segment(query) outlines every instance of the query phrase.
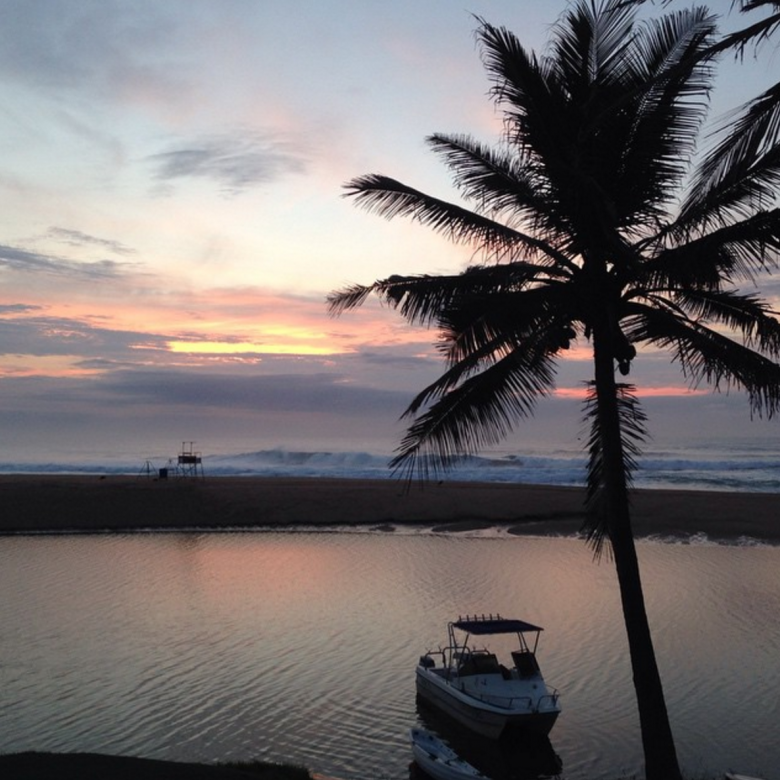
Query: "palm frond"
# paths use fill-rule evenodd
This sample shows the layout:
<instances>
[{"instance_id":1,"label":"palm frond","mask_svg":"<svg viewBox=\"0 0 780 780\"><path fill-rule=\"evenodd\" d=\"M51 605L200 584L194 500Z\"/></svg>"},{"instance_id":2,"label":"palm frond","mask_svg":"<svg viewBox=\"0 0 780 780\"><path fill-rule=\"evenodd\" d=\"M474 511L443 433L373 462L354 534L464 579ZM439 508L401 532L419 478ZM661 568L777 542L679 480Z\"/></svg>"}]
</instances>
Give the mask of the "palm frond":
<instances>
[{"instance_id":1,"label":"palm frond","mask_svg":"<svg viewBox=\"0 0 780 780\"><path fill-rule=\"evenodd\" d=\"M326 299L331 314L337 316L345 311L362 305L370 294L374 293L386 304L399 311L403 317L413 324L431 325L445 310L453 308L459 300L489 296L519 290L532 283L557 277L555 269L522 262L517 262L500 265L474 266L460 274L435 276L428 275L410 276L395 275L368 285L351 285L342 290L330 293Z\"/></svg>"},{"instance_id":2,"label":"palm frond","mask_svg":"<svg viewBox=\"0 0 780 780\"><path fill-rule=\"evenodd\" d=\"M763 19L726 36L717 44L717 51L724 51L728 49L734 49L739 56L743 56L748 45L753 44L757 45L766 40L780 27L780 4L775 0L739 0L741 13L746 13L764 7L771 7L776 11Z\"/></svg>"},{"instance_id":3,"label":"palm frond","mask_svg":"<svg viewBox=\"0 0 780 780\"><path fill-rule=\"evenodd\" d=\"M507 253L514 249L521 248L531 252L539 251L549 255L554 253L545 242L461 206L427 195L392 178L377 174L369 174L353 179L345 185L345 197L353 197L356 203L368 211L389 219L400 216L409 218L431 228L454 242L478 247L486 252Z\"/></svg>"},{"instance_id":4,"label":"palm frond","mask_svg":"<svg viewBox=\"0 0 780 780\"><path fill-rule=\"evenodd\" d=\"M495 291L488 295L476 294L454 300L440 312L436 323L440 333L440 348L446 358L449 368L437 381L430 385L413 400L404 416L414 415L423 407L455 389L471 376L502 361L507 355L512 355L514 363L530 373L539 368L544 378L551 359L568 347L571 340L576 337L569 312L571 288L557 283L552 285L542 285L516 292Z\"/></svg>"},{"instance_id":5,"label":"palm frond","mask_svg":"<svg viewBox=\"0 0 780 780\"><path fill-rule=\"evenodd\" d=\"M450 363L458 362L485 343L496 341L506 345L530 343L546 344L545 350L551 354L567 348L574 337L573 324L576 302L573 289L564 283L546 281L521 290L474 295L458 299L453 305L442 310L437 323L441 333L443 351Z\"/></svg>"},{"instance_id":6,"label":"palm frond","mask_svg":"<svg viewBox=\"0 0 780 780\"><path fill-rule=\"evenodd\" d=\"M391 468L406 475L408 481L416 477L423 480L451 468L460 458L497 443L511 431L516 421L531 414L539 397L546 395L553 388L554 368L552 360L516 350L475 376L469 378L454 389L444 388L447 382L446 375L424 391L410 404L408 414L412 414L433 398L439 399L417 417L409 428L390 464Z\"/></svg>"},{"instance_id":7,"label":"palm frond","mask_svg":"<svg viewBox=\"0 0 780 780\"><path fill-rule=\"evenodd\" d=\"M369 285L351 285L343 289L329 293L326 299L330 315L338 316L345 311L356 308L363 304L368 296L373 293L384 303L397 310L411 323L429 326L453 298L463 293L463 275L445 276L419 275L421 276L392 276Z\"/></svg>"},{"instance_id":8,"label":"palm frond","mask_svg":"<svg viewBox=\"0 0 780 780\"><path fill-rule=\"evenodd\" d=\"M632 341L643 342L671 350L683 373L694 387L706 381L716 391L733 387L744 389L748 395L751 414L772 419L780 410L780 365L762 354L697 321L685 319L661 308L647 308L640 316L632 320L626 329ZM770 325L768 316L753 333L754 343L776 348L777 325Z\"/></svg>"},{"instance_id":9,"label":"palm frond","mask_svg":"<svg viewBox=\"0 0 780 780\"><path fill-rule=\"evenodd\" d=\"M477 142L468 136L460 134L433 134L426 139L433 151L441 156L446 164L454 173L454 182L467 199L477 201L481 211L511 212L532 213L537 210L540 202L538 188L540 184L527 168L521 167L514 155L503 154L492 148Z\"/></svg>"},{"instance_id":10,"label":"palm frond","mask_svg":"<svg viewBox=\"0 0 780 780\"><path fill-rule=\"evenodd\" d=\"M633 40L633 64L629 75L635 85L636 97L631 106L631 126L626 138L623 168L627 180L640 184L631 201L653 206L655 211L668 200L687 172L691 156L696 147L699 132L708 109L708 97L712 76L711 59L698 55L711 41L715 31L715 20L703 7L668 15L647 25Z\"/></svg>"},{"instance_id":11,"label":"palm frond","mask_svg":"<svg viewBox=\"0 0 780 780\"><path fill-rule=\"evenodd\" d=\"M690 319L723 325L731 331L740 334L743 344L751 349L756 349L774 358L780 357L780 323L775 312L757 295L743 294L729 290L685 290L674 295L674 301L687 315Z\"/></svg>"},{"instance_id":12,"label":"palm frond","mask_svg":"<svg viewBox=\"0 0 780 780\"><path fill-rule=\"evenodd\" d=\"M374 290L374 285L370 285L352 284L340 290L332 291L326 295L326 303L330 316L338 316L344 312L350 310L357 308L362 305Z\"/></svg>"},{"instance_id":13,"label":"palm frond","mask_svg":"<svg viewBox=\"0 0 780 780\"><path fill-rule=\"evenodd\" d=\"M643 283L647 286L694 287L716 287L726 282L741 279L752 280L757 273L777 268L780 263L780 209L760 212L732 224L722 226L691 239L686 237L682 243L660 250L642 265ZM675 224L670 229L670 234L677 232L679 225ZM642 247L639 243L634 249L641 251Z\"/></svg>"},{"instance_id":14,"label":"palm frond","mask_svg":"<svg viewBox=\"0 0 780 780\"><path fill-rule=\"evenodd\" d=\"M586 399L584 403L583 424L589 428L587 439L588 460L587 465L586 518L581 529L594 551L595 557L600 557L610 536L610 523L612 519L605 505L607 470L604 460L603 437L600 423L599 402L595 382L588 382ZM637 462L647 437L646 425L647 417L635 395L635 386L619 382L616 386L618 411L620 423L623 462L622 467L626 485L630 487Z\"/></svg>"},{"instance_id":15,"label":"palm frond","mask_svg":"<svg viewBox=\"0 0 780 780\"><path fill-rule=\"evenodd\" d=\"M687 228L712 224L723 224L728 220L747 216L776 202L780 178L780 82L748 104L743 114L724 126L727 133L723 139L707 157L695 175L693 183L681 208L678 224Z\"/></svg>"},{"instance_id":16,"label":"palm frond","mask_svg":"<svg viewBox=\"0 0 780 780\"><path fill-rule=\"evenodd\" d=\"M483 373L514 353L512 360L515 364L523 366L523 371L532 372L541 367L542 374L546 376L547 366L558 350L550 348L544 334L533 333L518 342L511 334L499 332L491 336L485 336L482 341L474 343L468 351L464 350L461 359L450 361L449 368L434 382L427 387L414 398L402 416L404 418L413 417L423 408L428 406L462 385L473 376Z\"/></svg>"},{"instance_id":17,"label":"palm frond","mask_svg":"<svg viewBox=\"0 0 780 780\"><path fill-rule=\"evenodd\" d=\"M477 40L481 44L482 62L493 84L491 95L496 102L506 107L510 125L513 118L519 120L521 124L531 106L543 104L549 96L549 88L537 57L532 53L527 52L513 33L504 27L496 27L478 17L479 27L476 34Z\"/></svg>"},{"instance_id":18,"label":"palm frond","mask_svg":"<svg viewBox=\"0 0 780 780\"><path fill-rule=\"evenodd\" d=\"M632 46L634 13L627 5L615 0L608 0L597 8L595 4L580 3L565 13L554 28L552 49L547 61L555 77L574 91L583 87L590 91L596 86L602 87L621 79L627 50Z\"/></svg>"},{"instance_id":19,"label":"palm frond","mask_svg":"<svg viewBox=\"0 0 780 780\"><path fill-rule=\"evenodd\" d=\"M572 267L571 260L555 248L569 232L569 226L561 218L559 211L546 195L547 184L534 165L515 154L501 153L476 142L464 135L434 134L427 139L433 151L441 156L454 175L454 182L466 199L476 202L479 213L504 214L515 225L525 222L531 235L545 236L545 245L538 247L542 252L563 267Z\"/></svg>"}]
</instances>

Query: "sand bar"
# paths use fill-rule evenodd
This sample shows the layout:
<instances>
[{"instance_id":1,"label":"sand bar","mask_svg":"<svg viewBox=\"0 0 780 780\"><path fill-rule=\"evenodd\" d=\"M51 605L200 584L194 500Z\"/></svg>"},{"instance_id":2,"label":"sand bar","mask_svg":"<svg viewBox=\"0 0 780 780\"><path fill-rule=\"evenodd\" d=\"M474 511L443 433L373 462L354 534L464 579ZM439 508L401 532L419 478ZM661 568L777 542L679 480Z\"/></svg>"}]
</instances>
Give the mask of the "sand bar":
<instances>
[{"instance_id":1,"label":"sand bar","mask_svg":"<svg viewBox=\"0 0 780 780\"><path fill-rule=\"evenodd\" d=\"M127 531L145 529L208 529L294 526L363 526L389 528L413 524L451 532L486 527L504 527L515 533L565 535L576 533L583 518L583 489L553 486L460 482L429 483L406 490L404 483L392 480L238 477L152 479L128 476L0 475L0 533ZM634 527L638 537L657 534L687 537L702 533L715 540L748 537L780 543L780 494L697 491L637 490L632 494Z\"/></svg>"}]
</instances>

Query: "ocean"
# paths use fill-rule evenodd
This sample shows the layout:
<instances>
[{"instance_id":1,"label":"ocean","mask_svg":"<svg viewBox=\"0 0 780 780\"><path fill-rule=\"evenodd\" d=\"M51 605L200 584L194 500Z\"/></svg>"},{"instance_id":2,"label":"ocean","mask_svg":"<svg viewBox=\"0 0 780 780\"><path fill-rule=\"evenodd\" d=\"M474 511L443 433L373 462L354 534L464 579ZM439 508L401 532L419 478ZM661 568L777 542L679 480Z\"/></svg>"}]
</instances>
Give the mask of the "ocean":
<instances>
[{"instance_id":1,"label":"ocean","mask_svg":"<svg viewBox=\"0 0 780 780\"><path fill-rule=\"evenodd\" d=\"M727 449L714 444L672 449L647 449L639 462L633 481L637 488L762 492L780 492L780 447L770 446L764 441L736 446L731 441ZM328 477L332 478L385 479L399 478L387 467L391 454L362 451L312 451L278 448L211 454L205 448L199 453L204 476ZM586 454L574 449L537 449L523 451L497 450L483 455L465 457L450 471L436 477L450 480L575 486L585 484ZM24 473L73 474L154 474L166 467L171 476L175 476L178 457L175 447L172 455L140 456L134 453L114 454L100 458L80 457L62 457L34 462L0 461L0 474Z\"/></svg>"}]
</instances>

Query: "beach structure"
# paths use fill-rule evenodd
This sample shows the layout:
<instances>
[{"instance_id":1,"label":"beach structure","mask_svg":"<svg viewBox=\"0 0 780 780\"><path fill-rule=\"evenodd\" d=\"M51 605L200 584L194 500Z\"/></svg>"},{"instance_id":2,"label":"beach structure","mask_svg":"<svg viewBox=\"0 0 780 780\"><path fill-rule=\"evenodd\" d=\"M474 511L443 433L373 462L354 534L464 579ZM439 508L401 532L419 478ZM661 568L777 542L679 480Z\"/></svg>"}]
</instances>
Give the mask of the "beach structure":
<instances>
[{"instance_id":1,"label":"beach structure","mask_svg":"<svg viewBox=\"0 0 780 780\"><path fill-rule=\"evenodd\" d=\"M205 477L203 470L201 453L194 450L195 441L184 441L177 458L176 471L177 475L183 477L204 479Z\"/></svg>"},{"instance_id":2,"label":"beach structure","mask_svg":"<svg viewBox=\"0 0 780 780\"><path fill-rule=\"evenodd\" d=\"M154 466L151 460L147 459L137 475L139 478L144 477L150 479L157 476L158 474L157 470Z\"/></svg>"},{"instance_id":3,"label":"beach structure","mask_svg":"<svg viewBox=\"0 0 780 780\"><path fill-rule=\"evenodd\" d=\"M156 469L151 460L147 459L139 472L138 477L154 478L164 480L170 477L180 477L205 479L202 462L202 454L194 449L195 441L184 441L181 446L181 450L175 458L169 458L165 466Z\"/></svg>"}]
</instances>

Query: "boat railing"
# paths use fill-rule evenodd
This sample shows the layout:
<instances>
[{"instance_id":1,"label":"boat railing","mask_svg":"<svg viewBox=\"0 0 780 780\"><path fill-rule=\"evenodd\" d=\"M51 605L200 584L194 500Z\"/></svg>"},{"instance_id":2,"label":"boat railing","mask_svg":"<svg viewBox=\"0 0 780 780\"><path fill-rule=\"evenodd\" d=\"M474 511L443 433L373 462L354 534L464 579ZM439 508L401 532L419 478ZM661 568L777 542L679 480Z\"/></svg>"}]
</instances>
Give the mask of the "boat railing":
<instances>
[{"instance_id":1,"label":"boat railing","mask_svg":"<svg viewBox=\"0 0 780 780\"><path fill-rule=\"evenodd\" d=\"M429 657L433 660L434 656L440 657L442 666L456 668L469 659L473 653L472 649L466 646L454 644L441 647L435 650L427 650L423 657Z\"/></svg>"},{"instance_id":2,"label":"boat railing","mask_svg":"<svg viewBox=\"0 0 780 780\"><path fill-rule=\"evenodd\" d=\"M532 712L536 712L557 707L559 692L555 690L551 693L535 698L531 696L519 696L507 697L494 694L471 692L471 695L485 703L508 709L517 709L521 706Z\"/></svg>"},{"instance_id":3,"label":"boat railing","mask_svg":"<svg viewBox=\"0 0 780 780\"><path fill-rule=\"evenodd\" d=\"M420 661L423 665L428 666L435 663L434 656L441 656L441 665L446 666L446 648L440 648L436 650L428 650L421 656ZM424 661L423 659L430 659L431 664Z\"/></svg>"},{"instance_id":4,"label":"boat railing","mask_svg":"<svg viewBox=\"0 0 780 780\"><path fill-rule=\"evenodd\" d=\"M472 694L472 695L485 703L495 706L513 710L522 705L530 711L534 711L533 698L529 696L522 696L506 697L493 694Z\"/></svg>"},{"instance_id":5,"label":"boat railing","mask_svg":"<svg viewBox=\"0 0 780 780\"><path fill-rule=\"evenodd\" d=\"M559 693L557 690L553 690L553 692L549 694L540 697L537 704L537 709L539 710L549 708L554 708L558 706Z\"/></svg>"}]
</instances>

